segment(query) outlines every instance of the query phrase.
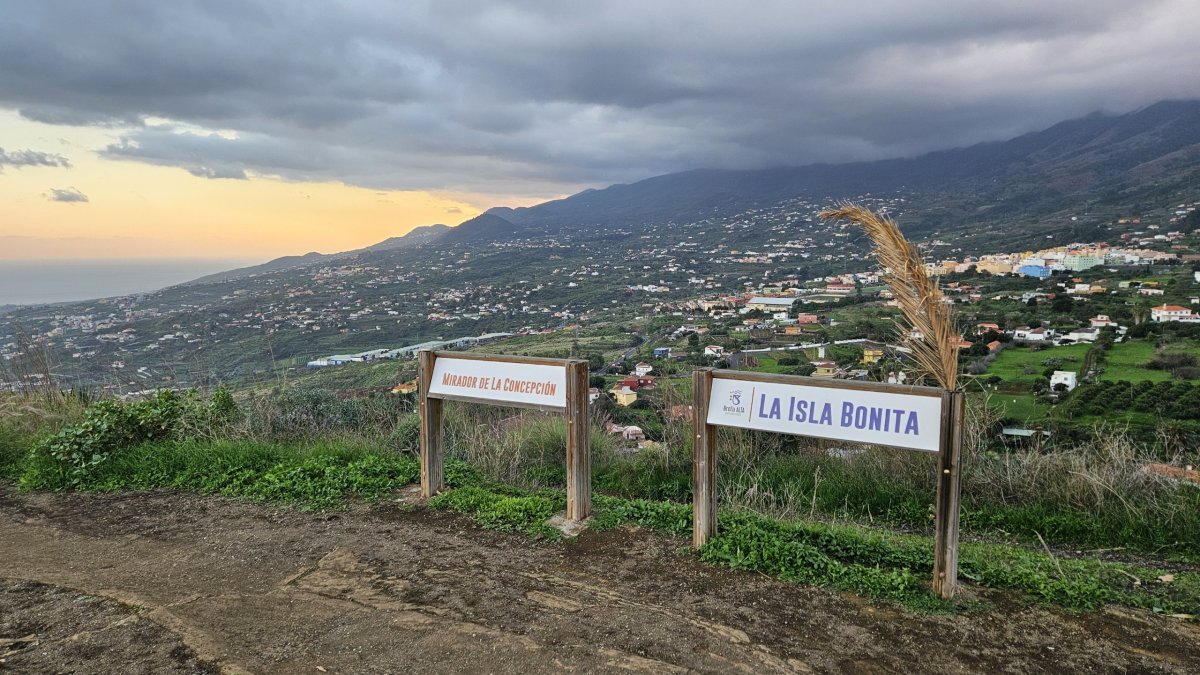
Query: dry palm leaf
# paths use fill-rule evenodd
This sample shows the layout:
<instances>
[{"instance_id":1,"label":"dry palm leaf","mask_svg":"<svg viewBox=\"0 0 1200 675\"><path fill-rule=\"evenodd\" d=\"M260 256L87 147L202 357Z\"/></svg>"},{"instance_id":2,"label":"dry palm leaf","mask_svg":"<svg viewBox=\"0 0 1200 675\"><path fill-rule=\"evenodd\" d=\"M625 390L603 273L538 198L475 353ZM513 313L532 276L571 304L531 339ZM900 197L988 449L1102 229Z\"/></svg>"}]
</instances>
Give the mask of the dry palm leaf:
<instances>
[{"instance_id":1,"label":"dry palm leaf","mask_svg":"<svg viewBox=\"0 0 1200 675\"><path fill-rule=\"evenodd\" d=\"M852 221L863 228L874 244L874 253L885 272L885 280L900 308L910 330L904 332L906 341L919 368L945 389L952 390L957 386L959 337L954 327L951 307L938 287L930 278L915 246L905 238L896 223L887 217L878 215L867 208L849 203L842 203L836 208L823 211L819 215L822 219Z\"/></svg>"}]
</instances>

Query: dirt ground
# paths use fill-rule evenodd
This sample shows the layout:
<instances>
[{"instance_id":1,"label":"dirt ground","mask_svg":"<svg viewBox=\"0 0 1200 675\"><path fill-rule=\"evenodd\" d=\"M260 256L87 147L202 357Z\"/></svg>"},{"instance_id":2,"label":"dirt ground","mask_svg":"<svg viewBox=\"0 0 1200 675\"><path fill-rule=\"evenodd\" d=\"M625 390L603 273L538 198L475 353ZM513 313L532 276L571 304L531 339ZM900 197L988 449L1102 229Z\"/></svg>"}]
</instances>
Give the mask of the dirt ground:
<instances>
[{"instance_id":1,"label":"dirt ground","mask_svg":"<svg viewBox=\"0 0 1200 675\"><path fill-rule=\"evenodd\" d=\"M945 616L917 615L847 595L704 565L684 553L685 542L630 529L585 535L562 545L479 529L465 519L399 504L320 514L173 492L20 495L0 486L0 672L57 673L360 673L429 672L504 673L581 672L842 672L847 673L994 672L1200 672L1200 625L1119 609L1076 615L989 597L996 609Z\"/></svg>"}]
</instances>

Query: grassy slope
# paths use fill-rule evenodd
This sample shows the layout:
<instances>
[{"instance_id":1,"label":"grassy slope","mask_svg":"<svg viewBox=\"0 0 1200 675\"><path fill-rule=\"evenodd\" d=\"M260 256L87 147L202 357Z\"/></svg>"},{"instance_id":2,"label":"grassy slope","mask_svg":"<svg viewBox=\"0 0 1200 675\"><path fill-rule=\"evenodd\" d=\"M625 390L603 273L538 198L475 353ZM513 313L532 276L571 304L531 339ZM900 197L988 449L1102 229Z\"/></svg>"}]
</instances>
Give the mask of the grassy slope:
<instances>
[{"instance_id":1,"label":"grassy slope","mask_svg":"<svg viewBox=\"0 0 1200 675\"><path fill-rule=\"evenodd\" d=\"M127 449L92 470L82 484L83 489L108 490L164 487L300 505L307 508L335 508L350 499L375 500L420 477L415 459L347 442L289 445L244 441L192 442L145 444ZM927 536L898 534L867 527L781 520L733 511L724 511L721 532L699 553L703 560L732 568L753 570L799 582L817 584L926 609L948 609L928 591L927 579L932 567L932 540ZM1170 586L1156 581L1164 570L1095 560L1057 560L1046 554L1019 547L991 544L966 544L961 552L962 577L982 586L1011 590L1071 608L1090 609L1108 602L1169 612L1195 612L1200 606L1200 575L1179 572ZM452 462L447 467L448 484L459 487L433 499L429 505L468 514L487 527L525 532L551 538L559 536L544 521L565 506L565 495L559 490L530 491L490 483L468 465ZM593 527L600 530L628 522L671 535L685 535L690 527L690 507L684 504L597 495ZM61 473L45 461L18 460L24 489L62 489ZM6 474L13 475L13 453L8 453Z\"/></svg>"}]
</instances>

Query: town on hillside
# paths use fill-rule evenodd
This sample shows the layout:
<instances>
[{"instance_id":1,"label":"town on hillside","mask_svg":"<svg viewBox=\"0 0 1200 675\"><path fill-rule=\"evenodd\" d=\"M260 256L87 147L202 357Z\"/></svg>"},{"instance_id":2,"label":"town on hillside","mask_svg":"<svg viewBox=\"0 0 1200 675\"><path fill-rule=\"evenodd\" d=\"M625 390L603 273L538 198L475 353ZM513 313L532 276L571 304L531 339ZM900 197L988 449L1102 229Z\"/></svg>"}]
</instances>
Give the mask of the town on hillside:
<instances>
[{"instance_id":1,"label":"town on hillside","mask_svg":"<svg viewBox=\"0 0 1200 675\"><path fill-rule=\"evenodd\" d=\"M353 391L406 390L415 372L412 360L421 349L463 349L589 358L593 366L593 400L620 410L653 405L669 414L677 406L649 393L661 385L655 378L683 380L691 367L712 366L837 378L914 383L908 343L924 336L896 331L898 310L874 261L848 224L820 222L817 202L795 201L726 220L681 224L675 234L569 232L555 237L506 240L420 266L367 258L296 270L265 273L240 282L181 286L154 293L59 307L34 308L0 317L5 332L0 348L8 388L32 387L49 380L131 396L158 389L233 382L326 381ZM1142 216L1111 222L1112 240L968 254L955 242L935 238L921 243L928 274L935 277L959 319L962 368L975 395L987 396L1009 436L1057 432L1094 421L1093 406L1075 403L1113 382L1168 384L1187 394L1195 385L1200 339L1200 249L1195 202L1164 207L1155 224ZM1149 427L1149 413L1132 396L1118 403L1126 420ZM906 196L863 199L902 219ZM531 261L518 269L493 267L497 258ZM1193 413L1182 410L1174 418L1189 422Z\"/></svg>"}]
</instances>

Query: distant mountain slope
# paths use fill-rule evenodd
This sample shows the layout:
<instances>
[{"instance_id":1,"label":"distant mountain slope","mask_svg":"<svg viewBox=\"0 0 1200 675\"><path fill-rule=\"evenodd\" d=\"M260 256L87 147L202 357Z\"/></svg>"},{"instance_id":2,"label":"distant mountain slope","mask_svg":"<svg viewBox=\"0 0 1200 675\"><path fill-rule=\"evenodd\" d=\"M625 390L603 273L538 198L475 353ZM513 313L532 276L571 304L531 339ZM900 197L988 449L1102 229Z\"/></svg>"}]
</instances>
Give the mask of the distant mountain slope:
<instances>
[{"instance_id":1,"label":"distant mountain slope","mask_svg":"<svg viewBox=\"0 0 1200 675\"><path fill-rule=\"evenodd\" d=\"M430 242L435 240L451 230L451 227L443 224L435 224L415 228L405 235L398 237L392 237L361 250L370 251L378 251L402 249Z\"/></svg>"},{"instance_id":2,"label":"distant mountain slope","mask_svg":"<svg viewBox=\"0 0 1200 675\"><path fill-rule=\"evenodd\" d=\"M913 158L839 164L823 164L744 171L699 169L581 192L569 197L523 208L496 207L457 226L429 225L354 252L283 257L261 265L206 276L191 283L226 281L261 273L426 245L466 245L552 233L564 227L647 226L725 216L795 198L826 200L905 189L924 195L924 206L906 214L905 229L932 231L1005 222L1002 218L1030 218L1089 205L1153 203L1182 189L1200 190L1200 101L1166 101L1120 116L1096 113L1009 140L929 153Z\"/></svg>"},{"instance_id":3,"label":"distant mountain slope","mask_svg":"<svg viewBox=\"0 0 1200 675\"><path fill-rule=\"evenodd\" d=\"M231 281L258 274L288 269L322 262L346 256L346 253L322 254L315 252L311 252L300 256L284 256L259 265L251 266L208 275L186 283L190 284L213 283Z\"/></svg>"},{"instance_id":4,"label":"distant mountain slope","mask_svg":"<svg viewBox=\"0 0 1200 675\"><path fill-rule=\"evenodd\" d=\"M905 188L974 199L980 204L1000 200L1006 208L1039 209L1078 195L1097 200L1158 180L1186 181L1196 178L1200 161L1200 101L1166 101L1123 116L1094 114L1006 141L930 153L914 158L832 165L824 164L748 171L694 170L579 193L567 198L524 208L493 208L488 213L528 227L553 228L570 225L614 225L648 221L687 220L710 215L722 215L791 198L836 198Z\"/></svg>"},{"instance_id":5,"label":"distant mountain slope","mask_svg":"<svg viewBox=\"0 0 1200 675\"><path fill-rule=\"evenodd\" d=\"M439 239L439 243L484 242L510 238L524 232L526 228L494 213L488 212L464 222L456 227L452 228Z\"/></svg>"},{"instance_id":6,"label":"distant mountain slope","mask_svg":"<svg viewBox=\"0 0 1200 675\"><path fill-rule=\"evenodd\" d=\"M330 262L356 256L362 253L400 250L425 244L436 240L453 229L443 224L416 227L402 236L389 238L376 244L360 249L330 254L322 254L313 252L300 256L284 256L259 265L226 271L199 278L187 283L215 283L235 280L258 274L283 270L304 266Z\"/></svg>"}]
</instances>

